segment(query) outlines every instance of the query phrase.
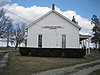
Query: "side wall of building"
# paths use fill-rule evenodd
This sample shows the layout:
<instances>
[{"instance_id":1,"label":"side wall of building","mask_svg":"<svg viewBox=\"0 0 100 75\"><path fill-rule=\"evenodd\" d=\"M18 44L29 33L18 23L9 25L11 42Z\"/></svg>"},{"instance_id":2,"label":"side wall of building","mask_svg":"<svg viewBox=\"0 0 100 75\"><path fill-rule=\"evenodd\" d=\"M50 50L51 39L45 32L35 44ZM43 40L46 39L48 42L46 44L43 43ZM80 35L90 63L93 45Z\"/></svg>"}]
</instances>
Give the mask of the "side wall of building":
<instances>
[{"instance_id":1,"label":"side wall of building","mask_svg":"<svg viewBox=\"0 0 100 75\"><path fill-rule=\"evenodd\" d=\"M42 36L42 47L45 48L62 48L62 36L63 34L66 35L66 48L79 48L79 29L67 21L61 17L54 13L49 14L47 17L46 17L41 20L32 26L28 29L28 38L27 43L28 47L38 47L38 35L41 34Z\"/></svg>"}]
</instances>

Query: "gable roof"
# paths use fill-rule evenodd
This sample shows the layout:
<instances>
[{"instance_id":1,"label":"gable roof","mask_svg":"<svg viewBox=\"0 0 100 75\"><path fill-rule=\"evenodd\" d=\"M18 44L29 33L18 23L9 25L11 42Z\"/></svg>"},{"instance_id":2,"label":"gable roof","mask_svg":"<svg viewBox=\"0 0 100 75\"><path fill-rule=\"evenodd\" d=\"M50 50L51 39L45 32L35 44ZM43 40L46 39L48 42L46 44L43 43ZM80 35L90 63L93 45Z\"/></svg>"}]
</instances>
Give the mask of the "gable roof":
<instances>
[{"instance_id":1,"label":"gable roof","mask_svg":"<svg viewBox=\"0 0 100 75\"><path fill-rule=\"evenodd\" d=\"M80 31L81 27L77 24L73 22L66 17L61 14L58 12L54 10L52 10L50 11L36 20L26 27L29 28L34 25L41 20L50 14L53 13L57 14L59 16L73 25L78 28L79 28Z\"/></svg>"}]
</instances>

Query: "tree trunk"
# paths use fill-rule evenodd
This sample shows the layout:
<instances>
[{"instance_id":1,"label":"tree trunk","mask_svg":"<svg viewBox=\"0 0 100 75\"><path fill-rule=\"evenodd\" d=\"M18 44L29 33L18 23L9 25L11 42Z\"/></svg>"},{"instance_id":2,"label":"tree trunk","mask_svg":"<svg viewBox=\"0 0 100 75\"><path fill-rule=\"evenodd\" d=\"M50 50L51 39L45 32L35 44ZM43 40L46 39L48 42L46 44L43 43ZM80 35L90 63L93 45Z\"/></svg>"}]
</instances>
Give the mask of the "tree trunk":
<instances>
[{"instance_id":1,"label":"tree trunk","mask_svg":"<svg viewBox=\"0 0 100 75\"><path fill-rule=\"evenodd\" d=\"M18 46L18 40L16 38L16 42L15 49L15 51Z\"/></svg>"}]
</instances>

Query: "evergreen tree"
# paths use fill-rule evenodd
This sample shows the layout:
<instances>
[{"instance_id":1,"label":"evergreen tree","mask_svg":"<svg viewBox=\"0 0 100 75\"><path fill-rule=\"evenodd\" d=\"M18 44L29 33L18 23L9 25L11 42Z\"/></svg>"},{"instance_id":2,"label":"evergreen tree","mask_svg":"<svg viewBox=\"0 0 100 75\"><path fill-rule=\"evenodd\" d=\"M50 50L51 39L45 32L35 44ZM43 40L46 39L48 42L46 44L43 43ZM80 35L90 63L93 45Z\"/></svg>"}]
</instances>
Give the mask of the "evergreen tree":
<instances>
[{"instance_id":1,"label":"evergreen tree","mask_svg":"<svg viewBox=\"0 0 100 75\"><path fill-rule=\"evenodd\" d=\"M98 44L100 49L100 19L95 15L93 15L91 19L91 23L94 24L94 27L92 28L93 34L92 40L91 38L92 43L95 43L96 47L96 49Z\"/></svg>"}]
</instances>

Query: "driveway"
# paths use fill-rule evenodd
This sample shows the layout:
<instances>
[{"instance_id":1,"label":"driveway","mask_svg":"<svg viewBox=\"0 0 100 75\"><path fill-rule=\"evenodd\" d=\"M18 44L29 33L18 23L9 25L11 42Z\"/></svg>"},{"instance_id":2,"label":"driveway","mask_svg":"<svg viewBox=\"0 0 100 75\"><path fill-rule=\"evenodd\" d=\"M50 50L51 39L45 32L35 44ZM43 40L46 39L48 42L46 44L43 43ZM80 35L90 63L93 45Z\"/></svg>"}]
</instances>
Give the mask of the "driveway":
<instances>
[{"instance_id":1,"label":"driveway","mask_svg":"<svg viewBox=\"0 0 100 75\"><path fill-rule=\"evenodd\" d=\"M12 50L0 50L0 75L6 75L6 73L4 69L6 68L8 61L9 56L9 52L14 51Z\"/></svg>"},{"instance_id":2,"label":"driveway","mask_svg":"<svg viewBox=\"0 0 100 75\"><path fill-rule=\"evenodd\" d=\"M93 71L99 69L100 69L100 59L98 60L96 60L91 62L80 64L75 65L73 66L67 67L56 69L46 71L34 74L30 74L33 75L87 75Z\"/></svg>"}]
</instances>

